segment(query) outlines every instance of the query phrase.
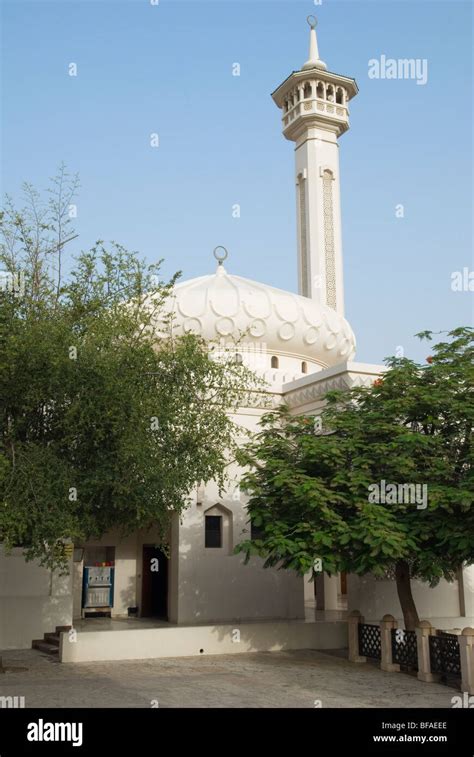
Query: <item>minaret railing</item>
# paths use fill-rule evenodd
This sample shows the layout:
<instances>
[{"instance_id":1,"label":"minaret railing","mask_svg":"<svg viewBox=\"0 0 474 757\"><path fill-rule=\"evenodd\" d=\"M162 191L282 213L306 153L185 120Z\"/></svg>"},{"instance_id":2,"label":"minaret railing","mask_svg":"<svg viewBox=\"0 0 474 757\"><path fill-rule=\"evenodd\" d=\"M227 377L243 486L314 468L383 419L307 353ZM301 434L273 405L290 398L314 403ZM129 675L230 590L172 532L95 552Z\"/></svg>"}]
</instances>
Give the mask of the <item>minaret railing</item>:
<instances>
[{"instance_id":1,"label":"minaret railing","mask_svg":"<svg viewBox=\"0 0 474 757\"><path fill-rule=\"evenodd\" d=\"M347 120L349 115L349 110L347 105L331 102L323 98L311 97L303 100L297 103L282 115L282 121L285 127L299 116L304 115L311 111L321 113L326 113L337 116L343 120Z\"/></svg>"}]
</instances>

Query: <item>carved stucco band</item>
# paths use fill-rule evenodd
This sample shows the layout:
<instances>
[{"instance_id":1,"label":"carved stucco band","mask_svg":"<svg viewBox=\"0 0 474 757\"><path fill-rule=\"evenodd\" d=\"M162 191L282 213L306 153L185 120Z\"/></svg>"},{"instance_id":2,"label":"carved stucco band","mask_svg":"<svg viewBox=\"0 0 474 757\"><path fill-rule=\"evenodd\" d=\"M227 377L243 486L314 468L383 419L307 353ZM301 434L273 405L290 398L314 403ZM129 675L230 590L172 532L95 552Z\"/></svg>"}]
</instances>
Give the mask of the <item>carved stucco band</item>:
<instances>
[{"instance_id":1,"label":"carved stucco band","mask_svg":"<svg viewBox=\"0 0 474 757\"><path fill-rule=\"evenodd\" d=\"M283 394L273 394L268 392L250 391L245 394L242 407L249 408L276 408L283 403L293 408L315 401L324 401L328 392L335 390L347 390L353 387L371 386L376 374L368 375L344 372L343 374L323 380L316 380L311 385L302 387Z\"/></svg>"},{"instance_id":2,"label":"carved stucco band","mask_svg":"<svg viewBox=\"0 0 474 757\"><path fill-rule=\"evenodd\" d=\"M334 226L333 203L333 196L332 183L334 178L331 170L324 170L323 175L323 203L324 225L325 257L326 300L326 304L335 310L337 305L336 296L335 248L334 241Z\"/></svg>"},{"instance_id":3,"label":"carved stucco band","mask_svg":"<svg viewBox=\"0 0 474 757\"><path fill-rule=\"evenodd\" d=\"M359 374L349 374L345 373L344 375L320 381L316 383L317 379L312 385L293 390L284 395L284 400L285 404L292 408L314 401L321 401L325 399L327 392L335 390L346 390L356 386L371 386L376 374L368 376Z\"/></svg>"},{"instance_id":4,"label":"carved stucco band","mask_svg":"<svg viewBox=\"0 0 474 757\"><path fill-rule=\"evenodd\" d=\"M306 190L304 177L299 173L298 178L299 208L300 236L301 258L301 290L302 296L310 297L309 286L308 265L307 242L306 197Z\"/></svg>"}]
</instances>

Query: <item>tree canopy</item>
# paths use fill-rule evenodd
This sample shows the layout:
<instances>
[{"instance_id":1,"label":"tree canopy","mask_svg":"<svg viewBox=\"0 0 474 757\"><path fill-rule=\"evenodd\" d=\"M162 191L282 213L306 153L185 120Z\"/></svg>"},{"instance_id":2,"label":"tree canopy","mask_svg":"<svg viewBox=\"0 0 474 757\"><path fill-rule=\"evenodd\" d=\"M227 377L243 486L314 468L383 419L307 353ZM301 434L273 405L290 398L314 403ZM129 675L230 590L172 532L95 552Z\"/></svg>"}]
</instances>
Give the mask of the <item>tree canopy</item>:
<instances>
[{"instance_id":1,"label":"tree canopy","mask_svg":"<svg viewBox=\"0 0 474 757\"><path fill-rule=\"evenodd\" d=\"M278 566L307 573L319 558L323 570L332 573L339 571L395 578L407 629L413 627L418 619L410 588L410 578L420 578L434 586L442 577L452 581L461 565L474 562L474 497L472 432L474 417L473 386L473 329L458 327L434 345L425 365L406 358L388 358L386 372L370 386L328 393L325 408L319 418L292 415L287 407L265 415L260 434L239 454L240 463L248 467L243 486L250 496L248 508L252 523L259 528L259 538L242 543L237 550L266 557L266 566ZM418 336L432 340L432 332L424 332Z\"/></svg>"},{"instance_id":2,"label":"tree canopy","mask_svg":"<svg viewBox=\"0 0 474 757\"><path fill-rule=\"evenodd\" d=\"M176 277L165 283L159 279L159 264L149 266L119 244L99 242L90 250L79 254L69 273L65 275L64 247L74 237L69 211L78 181L62 168L52 185L52 194L46 203L30 185L25 186L27 205L19 211L8 197L1 218L0 267L11 274L12 286L3 286L0 295L0 539L8 547L23 545L27 557L53 568L65 565L67 543L101 537L111 526L128 530L157 526L166 542L171 516L182 512L193 486L214 478L224 485L226 467L233 453L236 428L229 415L242 401L246 390L252 386L252 375L230 355L214 359L208 345L192 334L176 337L167 305Z\"/></svg>"}]
</instances>

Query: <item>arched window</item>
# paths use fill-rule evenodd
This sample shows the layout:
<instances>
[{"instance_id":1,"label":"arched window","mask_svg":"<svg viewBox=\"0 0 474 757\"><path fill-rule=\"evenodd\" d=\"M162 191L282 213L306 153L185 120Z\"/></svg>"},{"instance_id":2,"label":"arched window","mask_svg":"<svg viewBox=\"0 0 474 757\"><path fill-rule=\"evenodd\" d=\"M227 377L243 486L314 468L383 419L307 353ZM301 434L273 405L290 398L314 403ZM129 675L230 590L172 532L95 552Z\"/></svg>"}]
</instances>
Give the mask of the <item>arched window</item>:
<instances>
[{"instance_id":1,"label":"arched window","mask_svg":"<svg viewBox=\"0 0 474 757\"><path fill-rule=\"evenodd\" d=\"M338 87L336 90L336 103L339 104L343 104L343 91L341 87Z\"/></svg>"},{"instance_id":2,"label":"arched window","mask_svg":"<svg viewBox=\"0 0 474 757\"><path fill-rule=\"evenodd\" d=\"M279 369L279 361L278 357L274 356L272 356L271 361L271 368Z\"/></svg>"},{"instance_id":3,"label":"arched window","mask_svg":"<svg viewBox=\"0 0 474 757\"><path fill-rule=\"evenodd\" d=\"M322 99L324 99L324 86L322 82L318 82L316 92L317 98Z\"/></svg>"},{"instance_id":4,"label":"arched window","mask_svg":"<svg viewBox=\"0 0 474 757\"><path fill-rule=\"evenodd\" d=\"M234 363L238 365L242 365L243 363L243 358L241 354L240 353L236 353L234 356Z\"/></svg>"},{"instance_id":5,"label":"arched window","mask_svg":"<svg viewBox=\"0 0 474 757\"><path fill-rule=\"evenodd\" d=\"M334 94L334 89L332 85L328 85L326 95L327 95L327 99L329 102L333 102L335 101Z\"/></svg>"},{"instance_id":6,"label":"arched window","mask_svg":"<svg viewBox=\"0 0 474 757\"><path fill-rule=\"evenodd\" d=\"M308 82L307 81L304 85L304 98L306 99L311 97L312 95L312 88L310 83Z\"/></svg>"},{"instance_id":7,"label":"arched window","mask_svg":"<svg viewBox=\"0 0 474 757\"><path fill-rule=\"evenodd\" d=\"M307 362L305 361L304 360L301 364L301 370L303 374L306 374L307 372Z\"/></svg>"},{"instance_id":8,"label":"arched window","mask_svg":"<svg viewBox=\"0 0 474 757\"><path fill-rule=\"evenodd\" d=\"M232 511L219 503L205 510L204 517L204 545L205 549L222 549L224 554L231 554L233 550L233 520Z\"/></svg>"},{"instance_id":9,"label":"arched window","mask_svg":"<svg viewBox=\"0 0 474 757\"><path fill-rule=\"evenodd\" d=\"M223 519L221 515L205 515L205 548L222 548L222 521Z\"/></svg>"}]
</instances>

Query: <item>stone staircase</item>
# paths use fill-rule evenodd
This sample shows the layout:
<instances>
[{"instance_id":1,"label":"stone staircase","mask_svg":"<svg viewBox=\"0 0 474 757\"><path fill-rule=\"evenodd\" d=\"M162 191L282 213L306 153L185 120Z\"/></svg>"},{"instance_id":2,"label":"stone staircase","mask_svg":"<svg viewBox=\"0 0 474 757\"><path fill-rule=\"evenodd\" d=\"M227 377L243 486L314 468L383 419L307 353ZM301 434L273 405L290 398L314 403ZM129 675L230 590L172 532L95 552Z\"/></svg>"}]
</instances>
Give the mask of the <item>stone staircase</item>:
<instances>
[{"instance_id":1,"label":"stone staircase","mask_svg":"<svg viewBox=\"0 0 474 757\"><path fill-rule=\"evenodd\" d=\"M72 626L68 625L57 626L54 632L45 633L43 639L32 641L32 648L55 657L59 657L60 632L65 632L70 630Z\"/></svg>"}]
</instances>

